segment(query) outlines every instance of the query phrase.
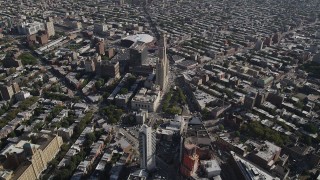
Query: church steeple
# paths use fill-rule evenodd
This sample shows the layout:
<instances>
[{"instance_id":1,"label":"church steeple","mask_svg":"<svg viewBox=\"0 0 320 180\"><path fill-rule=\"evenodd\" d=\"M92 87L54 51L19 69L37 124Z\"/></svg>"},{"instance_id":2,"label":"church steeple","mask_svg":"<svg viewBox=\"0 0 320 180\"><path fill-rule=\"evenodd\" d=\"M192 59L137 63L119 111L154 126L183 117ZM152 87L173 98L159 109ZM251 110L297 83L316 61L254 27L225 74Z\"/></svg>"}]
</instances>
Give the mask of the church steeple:
<instances>
[{"instance_id":1,"label":"church steeple","mask_svg":"<svg viewBox=\"0 0 320 180\"><path fill-rule=\"evenodd\" d=\"M161 36L161 37L158 49L159 49L159 60L157 61L156 70L156 84L159 85L161 90L163 91L165 90L168 83L168 79L169 63L168 61L166 49L167 45L167 38L165 33L164 32Z\"/></svg>"}]
</instances>

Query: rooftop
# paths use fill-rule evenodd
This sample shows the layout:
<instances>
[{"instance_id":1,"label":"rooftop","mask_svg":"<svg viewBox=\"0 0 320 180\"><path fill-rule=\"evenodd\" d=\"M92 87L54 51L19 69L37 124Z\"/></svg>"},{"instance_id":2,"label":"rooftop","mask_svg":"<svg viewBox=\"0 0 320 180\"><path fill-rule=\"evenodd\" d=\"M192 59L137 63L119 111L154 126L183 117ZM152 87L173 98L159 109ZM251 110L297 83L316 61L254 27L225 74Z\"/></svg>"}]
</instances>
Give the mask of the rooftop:
<instances>
[{"instance_id":1,"label":"rooftop","mask_svg":"<svg viewBox=\"0 0 320 180\"><path fill-rule=\"evenodd\" d=\"M217 171L221 171L221 169L217 160L203 160L201 161L200 162L203 167L204 167L207 172Z\"/></svg>"},{"instance_id":2,"label":"rooftop","mask_svg":"<svg viewBox=\"0 0 320 180\"><path fill-rule=\"evenodd\" d=\"M154 39L151 35L147 34L135 34L137 35L133 35L125 37L123 40L128 40L134 42L134 43L140 41L140 42L149 43L153 41Z\"/></svg>"},{"instance_id":3,"label":"rooftop","mask_svg":"<svg viewBox=\"0 0 320 180\"><path fill-rule=\"evenodd\" d=\"M241 171L245 179L256 179L273 180L280 180L279 178L275 177L263 170L259 167L247 160L237 155L233 152L231 152L232 155L238 167Z\"/></svg>"}]
</instances>

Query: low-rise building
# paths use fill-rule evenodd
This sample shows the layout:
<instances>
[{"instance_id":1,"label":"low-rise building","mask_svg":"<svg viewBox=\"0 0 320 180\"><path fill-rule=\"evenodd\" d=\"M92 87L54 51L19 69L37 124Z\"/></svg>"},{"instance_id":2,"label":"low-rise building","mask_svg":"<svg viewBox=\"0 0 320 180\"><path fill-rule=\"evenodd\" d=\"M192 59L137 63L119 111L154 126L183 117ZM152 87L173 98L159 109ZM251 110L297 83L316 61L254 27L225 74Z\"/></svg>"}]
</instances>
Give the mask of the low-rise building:
<instances>
[{"instance_id":1,"label":"low-rise building","mask_svg":"<svg viewBox=\"0 0 320 180\"><path fill-rule=\"evenodd\" d=\"M134 97L131 101L131 108L135 110L144 109L145 109L151 112L155 112L159 105L160 97L160 90L157 88L156 88L149 90L145 89L147 88L142 88Z\"/></svg>"},{"instance_id":2,"label":"low-rise building","mask_svg":"<svg viewBox=\"0 0 320 180\"><path fill-rule=\"evenodd\" d=\"M126 94L118 94L115 98L115 104L120 107L124 107L126 108L129 101L133 94L133 93L130 92Z\"/></svg>"},{"instance_id":3,"label":"low-rise building","mask_svg":"<svg viewBox=\"0 0 320 180\"><path fill-rule=\"evenodd\" d=\"M252 161L253 162L261 167L266 169L270 169L270 167L274 165L279 158L281 150L281 148L270 142L266 141L262 144L258 144L258 146L254 152L249 155L249 157Z\"/></svg>"},{"instance_id":4,"label":"low-rise building","mask_svg":"<svg viewBox=\"0 0 320 180\"><path fill-rule=\"evenodd\" d=\"M205 173L206 177L210 179L214 177L219 176L221 172L221 169L217 161L218 160L202 160L201 162L200 160L201 167Z\"/></svg>"},{"instance_id":5,"label":"low-rise building","mask_svg":"<svg viewBox=\"0 0 320 180\"><path fill-rule=\"evenodd\" d=\"M176 115L173 120L170 120L169 125L167 125L166 129L174 131L178 133L179 134L181 134L183 131L185 125L185 121L183 117L181 116Z\"/></svg>"},{"instance_id":6,"label":"low-rise building","mask_svg":"<svg viewBox=\"0 0 320 180\"><path fill-rule=\"evenodd\" d=\"M146 110L140 109L139 111L135 113L136 121L138 124L144 124L146 120L148 117L148 111Z\"/></svg>"},{"instance_id":7,"label":"low-rise building","mask_svg":"<svg viewBox=\"0 0 320 180\"><path fill-rule=\"evenodd\" d=\"M21 91L16 94L15 95L16 100L18 101L22 101L29 97L30 97L30 92L25 91Z\"/></svg>"},{"instance_id":8,"label":"low-rise building","mask_svg":"<svg viewBox=\"0 0 320 180\"><path fill-rule=\"evenodd\" d=\"M138 170L130 174L127 180L146 180L148 176L148 174L145 170L141 169L142 170Z\"/></svg>"},{"instance_id":9,"label":"low-rise building","mask_svg":"<svg viewBox=\"0 0 320 180\"><path fill-rule=\"evenodd\" d=\"M3 168L8 169L15 169L11 179L21 180L30 179L38 179L43 171L47 168L47 164L51 161L60 150L61 145L63 144L63 140L60 136L51 134L42 133L38 135L39 139L36 145L27 141L22 140L16 144L13 144L2 150L1 155L5 160L3 164Z\"/></svg>"}]
</instances>

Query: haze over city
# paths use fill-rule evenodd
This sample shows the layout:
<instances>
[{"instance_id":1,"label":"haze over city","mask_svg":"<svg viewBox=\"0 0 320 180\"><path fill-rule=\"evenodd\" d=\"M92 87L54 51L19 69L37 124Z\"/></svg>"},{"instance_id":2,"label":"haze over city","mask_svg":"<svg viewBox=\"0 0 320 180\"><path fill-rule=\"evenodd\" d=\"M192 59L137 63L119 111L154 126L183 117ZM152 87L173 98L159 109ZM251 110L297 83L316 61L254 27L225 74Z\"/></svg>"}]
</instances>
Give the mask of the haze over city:
<instances>
[{"instance_id":1,"label":"haze over city","mask_svg":"<svg viewBox=\"0 0 320 180\"><path fill-rule=\"evenodd\" d=\"M0 0L0 180L198 180L257 180L320 179L320 139L319 135L320 119L320 0L86 0Z\"/></svg>"}]
</instances>

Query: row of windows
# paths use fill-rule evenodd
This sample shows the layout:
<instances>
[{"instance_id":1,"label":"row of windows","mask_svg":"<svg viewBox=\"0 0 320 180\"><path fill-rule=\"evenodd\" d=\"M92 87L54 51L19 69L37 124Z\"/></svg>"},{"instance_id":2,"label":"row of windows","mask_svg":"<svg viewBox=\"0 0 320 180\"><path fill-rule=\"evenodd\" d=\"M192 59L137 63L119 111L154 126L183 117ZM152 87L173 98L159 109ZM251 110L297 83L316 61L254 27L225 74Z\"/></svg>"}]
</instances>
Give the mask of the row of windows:
<instances>
[{"instance_id":1,"label":"row of windows","mask_svg":"<svg viewBox=\"0 0 320 180\"><path fill-rule=\"evenodd\" d=\"M145 108L150 108L150 105L136 104L136 107Z\"/></svg>"}]
</instances>

